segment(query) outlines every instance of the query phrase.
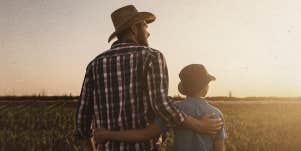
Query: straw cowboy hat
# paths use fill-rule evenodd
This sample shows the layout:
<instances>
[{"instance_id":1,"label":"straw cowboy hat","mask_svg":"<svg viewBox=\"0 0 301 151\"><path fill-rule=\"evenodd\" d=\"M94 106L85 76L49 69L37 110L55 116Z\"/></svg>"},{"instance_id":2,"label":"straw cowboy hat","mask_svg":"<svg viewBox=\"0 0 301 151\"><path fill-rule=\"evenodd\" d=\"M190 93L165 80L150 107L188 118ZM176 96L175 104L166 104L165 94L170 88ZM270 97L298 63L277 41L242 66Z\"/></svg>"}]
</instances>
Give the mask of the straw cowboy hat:
<instances>
[{"instance_id":1,"label":"straw cowboy hat","mask_svg":"<svg viewBox=\"0 0 301 151\"><path fill-rule=\"evenodd\" d=\"M153 22L156 18L155 15L149 12L138 12L138 10L132 5L128 5L114 11L111 15L111 17L115 30L110 36L108 40L108 42L109 42L119 34L119 33L135 24L140 22L143 21L147 21L145 22L149 23Z\"/></svg>"},{"instance_id":2,"label":"straw cowboy hat","mask_svg":"<svg viewBox=\"0 0 301 151\"><path fill-rule=\"evenodd\" d=\"M216 80L216 78L208 73L205 67L201 64L190 64L182 69L179 75L179 76L181 80L179 84L178 85L178 91L184 95L193 94L200 91L211 81Z\"/></svg>"}]
</instances>

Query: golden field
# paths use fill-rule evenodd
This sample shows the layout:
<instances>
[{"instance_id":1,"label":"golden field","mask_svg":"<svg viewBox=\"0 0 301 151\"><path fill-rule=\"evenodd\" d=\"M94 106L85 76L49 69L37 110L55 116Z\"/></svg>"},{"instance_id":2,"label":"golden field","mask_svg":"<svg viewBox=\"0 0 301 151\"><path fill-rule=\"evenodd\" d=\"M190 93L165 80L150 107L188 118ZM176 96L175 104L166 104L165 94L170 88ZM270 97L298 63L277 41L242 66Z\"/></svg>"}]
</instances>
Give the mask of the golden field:
<instances>
[{"instance_id":1,"label":"golden field","mask_svg":"<svg viewBox=\"0 0 301 151\"><path fill-rule=\"evenodd\" d=\"M210 103L219 108L224 114L228 137L226 141L226 147L228 151L301 151L301 100L299 101L211 101ZM74 124L76 108L76 102L60 100L48 102L44 101L24 101L21 103L10 102L0 103L0 151L15 150L35 150L39 151L44 150L79 150L79 146L74 137ZM171 150L172 139L170 137L162 146L163 150Z\"/></svg>"}]
</instances>

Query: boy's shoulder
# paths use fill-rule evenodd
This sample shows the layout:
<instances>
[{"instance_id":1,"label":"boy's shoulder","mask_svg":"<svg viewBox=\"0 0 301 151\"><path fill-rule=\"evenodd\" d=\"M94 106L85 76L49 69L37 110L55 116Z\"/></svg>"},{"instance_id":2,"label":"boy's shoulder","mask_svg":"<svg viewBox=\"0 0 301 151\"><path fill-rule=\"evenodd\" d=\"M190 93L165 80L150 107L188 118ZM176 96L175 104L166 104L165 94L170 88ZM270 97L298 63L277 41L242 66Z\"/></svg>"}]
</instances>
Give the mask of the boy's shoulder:
<instances>
[{"instance_id":1,"label":"boy's shoulder","mask_svg":"<svg viewBox=\"0 0 301 151\"><path fill-rule=\"evenodd\" d=\"M192 98L187 98L187 99L180 101L176 101L175 104L177 107L187 112L194 112L195 116L201 116L205 114L210 112L214 112L217 116L223 118L223 113L216 107L210 104L209 104L207 100L203 98L196 99Z\"/></svg>"},{"instance_id":2,"label":"boy's shoulder","mask_svg":"<svg viewBox=\"0 0 301 151\"><path fill-rule=\"evenodd\" d=\"M197 116L196 113L199 109L200 111L200 106L201 106L199 101L186 99L184 100L182 100L174 102L175 106L181 110L185 113L192 116Z\"/></svg>"},{"instance_id":3,"label":"boy's shoulder","mask_svg":"<svg viewBox=\"0 0 301 151\"><path fill-rule=\"evenodd\" d=\"M219 117L223 118L223 114L221 110L218 108L210 104L209 105L210 107L213 112L217 114L217 116L221 116Z\"/></svg>"},{"instance_id":4,"label":"boy's shoulder","mask_svg":"<svg viewBox=\"0 0 301 151\"><path fill-rule=\"evenodd\" d=\"M196 109L200 106L202 102L198 101L200 100L185 99L183 100L176 101L174 102L175 106L177 106L179 108L185 108Z\"/></svg>"}]
</instances>

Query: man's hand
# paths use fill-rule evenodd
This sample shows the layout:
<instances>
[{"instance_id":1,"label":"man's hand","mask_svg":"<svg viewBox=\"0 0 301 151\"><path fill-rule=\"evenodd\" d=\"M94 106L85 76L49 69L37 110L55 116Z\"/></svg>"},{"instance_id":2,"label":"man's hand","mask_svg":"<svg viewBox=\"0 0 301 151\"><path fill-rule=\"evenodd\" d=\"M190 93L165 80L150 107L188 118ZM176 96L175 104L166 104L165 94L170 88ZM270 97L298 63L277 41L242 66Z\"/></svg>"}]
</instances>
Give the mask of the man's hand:
<instances>
[{"instance_id":1,"label":"man's hand","mask_svg":"<svg viewBox=\"0 0 301 151\"><path fill-rule=\"evenodd\" d=\"M218 118L217 119L215 113L208 113L203 116L199 118L198 117L200 128L200 132L207 134L215 134L219 131L220 131L223 125L223 123L222 119Z\"/></svg>"},{"instance_id":2,"label":"man's hand","mask_svg":"<svg viewBox=\"0 0 301 151\"><path fill-rule=\"evenodd\" d=\"M107 141L108 139L107 134L106 136L106 132L109 132L103 128L98 128L96 129L95 130L94 135L96 143L103 143Z\"/></svg>"},{"instance_id":3,"label":"man's hand","mask_svg":"<svg viewBox=\"0 0 301 151\"><path fill-rule=\"evenodd\" d=\"M195 131L201 134L208 134L212 135L218 133L216 132L220 131L223 125L223 123L221 119L216 118L214 113L209 113L197 119L189 116L186 117L184 121L182 126L184 126L184 127Z\"/></svg>"}]
</instances>

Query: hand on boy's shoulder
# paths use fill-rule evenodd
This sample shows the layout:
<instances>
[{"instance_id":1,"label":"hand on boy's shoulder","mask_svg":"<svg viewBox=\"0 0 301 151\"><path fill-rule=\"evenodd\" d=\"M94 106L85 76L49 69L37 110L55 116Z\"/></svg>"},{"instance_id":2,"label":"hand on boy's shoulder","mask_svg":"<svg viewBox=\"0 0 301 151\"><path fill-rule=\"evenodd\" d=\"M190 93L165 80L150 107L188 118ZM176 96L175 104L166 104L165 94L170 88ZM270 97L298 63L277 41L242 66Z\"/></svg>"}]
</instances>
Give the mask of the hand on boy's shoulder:
<instances>
[{"instance_id":1,"label":"hand on boy's shoulder","mask_svg":"<svg viewBox=\"0 0 301 151\"><path fill-rule=\"evenodd\" d=\"M216 107L212 105L209 105L213 108L212 109L216 114L217 119L218 118L222 118L223 121L224 119L224 117L222 112Z\"/></svg>"},{"instance_id":2,"label":"hand on boy's shoulder","mask_svg":"<svg viewBox=\"0 0 301 151\"><path fill-rule=\"evenodd\" d=\"M215 135L215 139L223 140L227 138L227 134L225 126L225 122L223 114L217 107L210 105L212 107L212 111L215 111L212 113L216 114L212 117L217 118L218 118L222 120L223 122L223 124L221 130Z\"/></svg>"}]
</instances>

